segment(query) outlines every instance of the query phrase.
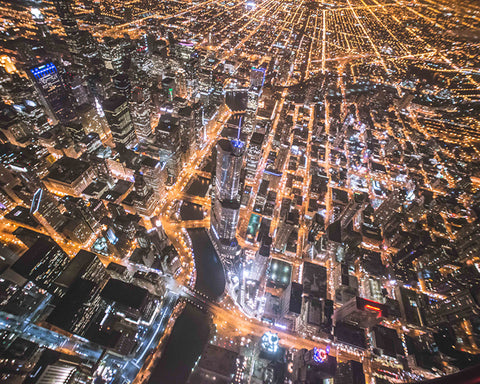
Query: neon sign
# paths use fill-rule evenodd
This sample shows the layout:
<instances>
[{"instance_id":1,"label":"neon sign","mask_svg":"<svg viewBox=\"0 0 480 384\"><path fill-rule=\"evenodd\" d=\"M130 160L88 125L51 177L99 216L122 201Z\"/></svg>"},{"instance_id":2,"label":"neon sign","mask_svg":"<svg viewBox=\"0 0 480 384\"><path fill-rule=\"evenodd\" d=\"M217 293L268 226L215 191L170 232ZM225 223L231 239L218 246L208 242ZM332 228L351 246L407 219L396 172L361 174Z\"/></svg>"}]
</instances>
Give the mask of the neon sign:
<instances>
[{"instance_id":1,"label":"neon sign","mask_svg":"<svg viewBox=\"0 0 480 384\"><path fill-rule=\"evenodd\" d=\"M322 363L327 359L330 349L330 345L327 345L326 349L325 350L320 348L314 347L313 352L313 360L318 363Z\"/></svg>"},{"instance_id":2,"label":"neon sign","mask_svg":"<svg viewBox=\"0 0 480 384\"><path fill-rule=\"evenodd\" d=\"M57 72L57 70L56 66L52 63L47 63L47 64L37 67L31 69L30 71L34 76L37 79L49 74L52 74Z\"/></svg>"},{"instance_id":3,"label":"neon sign","mask_svg":"<svg viewBox=\"0 0 480 384\"><path fill-rule=\"evenodd\" d=\"M376 312L378 312L377 318L380 318L382 316L382 312L381 308L367 304L366 306L365 304L365 308L368 309L372 310Z\"/></svg>"}]
</instances>

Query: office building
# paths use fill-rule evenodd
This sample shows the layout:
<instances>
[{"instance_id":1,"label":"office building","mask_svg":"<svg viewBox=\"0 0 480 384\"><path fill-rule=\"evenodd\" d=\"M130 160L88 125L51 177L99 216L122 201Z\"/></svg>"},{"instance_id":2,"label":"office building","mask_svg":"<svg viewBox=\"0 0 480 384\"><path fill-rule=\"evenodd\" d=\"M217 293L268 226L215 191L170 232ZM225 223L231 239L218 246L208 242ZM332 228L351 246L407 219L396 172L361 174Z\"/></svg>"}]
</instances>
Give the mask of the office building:
<instances>
[{"instance_id":1,"label":"office building","mask_svg":"<svg viewBox=\"0 0 480 384\"><path fill-rule=\"evenodd\" d=\"M82 279L91 281L98 285L102 284L106 281L107 275L105 267L100 260L94 253L83 250L80 250L73 259L71 259L63 272L55 280L55 284L58 288L59 295L67 292L76 280Z\"/></svg>"},{"instance_id":2,"label":"office building","mask_svg":"<svg viewBox=\"0 0 480 384\"><path fill-rule=\"evenodd\" d=\"M74 4L74 0L54 0L53 2L65 32L67 43L68 41L69 48L73 54L78 54L81 52L80 39L80 33L73 8Z\"/></svg>"},{"instance_id":3,"label":"office building","mask_svg":"<svg viewBox=\"0 0 480 384\"><path fill-rule=\"evenodd\" d=\"M252 67L250 73L250 86L253 87L260 88L264 85L266 72L264 68L260 68Z\"/></svg>"},{"instance_id":4,"label":"office building","mask_svg":"<svg viewBox=\"0 0 480 384\"><path fill-rule=\"evenodd\" d=\"M62 196L66 195L79 196L88 185L96 178L95 171L91 164L81 160L65 156L63 156L51 166L48 173L43 180L49 191L54 194Z\"/></svg>"},{"instance_id":5,"label":"office building","mask_svg":"<svg viewBox=\"0 0 480 384\"><path fill-rule=\"evenodd\" d=\"M323 382L323 380L334 377L336 372L337 361L334 356L329 355L329 345L325 349L319 348L315 348L311 350L301 349L295 353L293 364L293 379L296 384L315 384Z\"/></svg>"},{"instance_id":6,"label":"office building","mask_svg":"<svg viewBox=\"0 0 480 384\"><path fill-rule=\"evenodd\" d=\"M182 163L181 141L180 132L180 127L178 119L170 114L165 114L161 116L158 126L156 128L156 140L155 142L158 148L159 159L164 167L166 168L168 174L167 181L167 185L170 185L174 183L180 171Z\"/></svg>"},{"instance_id":7,"label":"office building","mask_svg":"<svg viewBox=\"0 0 480 384\"><path fill-rule=\"evenodd\" d=\"M49 29L46 23L45 18L41 11L37 8L31 8L31 12L32 18L34 21L36 25L38 30L37 33L39 37L44 39L48 41L49 38L51 37Z\"/></svg>"},{"instance_id":8,"label":"office building","mask_svg":"<svg viewBox=\"0 0 480 384\"><path fill-rule=\"evenodd\" d=\"M146 140L152 136L151 115L151 101L150 94L149 90L139 87L133 87L130 103L130 107L134 128L138 139L141 143Z\"/></svg>"},{"instance_id":9,"label":"office building","mask_svg":"<svg viewBox=\"0 0 480 384\"><path fill-rule=\"evenodd\" d=\"M348 360L350 361L338 363L334 379L335 384L366 384L365 375L363 371L363 367L362 363L352 360Z\"/></svg>"},{"instance_id":10,"label":"office building","mask_svg":"<svg viewBox=\"0 0 480 384\"><path fill-rule=\"evenodd\" d=\"M59 202L52 196L48 190L39 188L34 194L31 205L30 214L37 219L39 223L43 226L50 235L55 236L65 223L66 219L61 213L59 207Z\"/></svg>"},{"instance_id":11,"label":"office building","mask_svg":"<svg viewBox=\"0 0 480 384\"><path fill-rule=\"evenodd\" d=\"M54 63L49 62L45 64L31 68L28 72L32 81L40 96L40 99L44 107L50 118L54 121L59 121L64 123L74 119L74 115L72 109L73 106L71 98L63 81L57 67Z\"/></svg>"},{"instance_id":12,"label":"office building","mask_svg":"<svg viewBox=\"0 0 480 384\"><path fill-rule=\"evenodd\" d=\"M120 73L113 77L112 79L116 95L117 94L118 94L122 96L129 101L130 101L132 94L132 87L130 79L128 75L124 73Z\"/></svg>"},{"instance_id":13,"label":"office building","mask_svg":"<svg viewBox=\"0 0 480 384\"><path fill-rule=\"evenodd\" d=\"M133 147L137 139L131 115L129 109L127 100L123 96L115 95L107 99L103 104L103 110L113 136L113 140L117 146L123 146L127 148Z\"/></svg>"},{"instance_id":14,"label":"office building","mask_svg":"<svg viewBox=\"0 0 480 384\"><path fill-rule=\"evenodd\" d=\"M50 239L40 238L12 265L12 270L21 276L33 282L38 286L52 293L56 290L55 281L60 274L65 270L69 261L68 255L54 242Z\"/></svg>"}]
</instances>

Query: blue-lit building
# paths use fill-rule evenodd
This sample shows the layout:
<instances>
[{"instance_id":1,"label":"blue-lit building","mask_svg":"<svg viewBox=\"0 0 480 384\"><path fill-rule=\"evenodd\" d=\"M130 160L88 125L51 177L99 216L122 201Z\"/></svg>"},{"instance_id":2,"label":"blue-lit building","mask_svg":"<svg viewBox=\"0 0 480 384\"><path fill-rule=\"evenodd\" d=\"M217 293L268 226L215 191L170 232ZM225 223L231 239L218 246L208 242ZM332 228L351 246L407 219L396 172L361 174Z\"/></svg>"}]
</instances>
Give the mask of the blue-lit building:
<instances>
[{"instance_id":1,"label":"blue-lit building","mask_svg":"<svg viewBox=\"0 0 480 384\"><path fill-rule=\"evenodd\" d=\"M32 68L28 71L31 79L40 96L41 101L50 117L54 122L59 121L63 123L73 120L75 116L73 115L72 101L67 89L64 84L55 64L51 63L46 63L46 64Z\"/></svg>"}]
</instances>

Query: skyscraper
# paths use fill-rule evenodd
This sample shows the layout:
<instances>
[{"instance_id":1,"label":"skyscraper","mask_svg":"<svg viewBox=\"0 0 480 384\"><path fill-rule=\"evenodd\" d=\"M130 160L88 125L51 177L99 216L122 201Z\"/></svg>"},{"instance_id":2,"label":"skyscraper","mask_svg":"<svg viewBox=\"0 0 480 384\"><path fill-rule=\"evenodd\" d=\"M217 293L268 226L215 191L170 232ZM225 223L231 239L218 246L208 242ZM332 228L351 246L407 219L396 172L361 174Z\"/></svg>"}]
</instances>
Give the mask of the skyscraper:
<instances>
[{"instance_id":1,"label":"skyscraper","mask_svg":"<svg viewBox=\"0 0 480 384\"><path fill-rule=\"evenodd\" d=\"M27 279L35 283L36 285L53 293L55 289L54 281L65 269L69 261L68 255L54 242L49 238L39 238L12 266L12 270Z\"/></svg>"},{"instance_id":2,"label":"skyscraper","mask_svg":"<svg viewBox=\"0 0 480 384\"><path fill-rule=\"evenodd\" d=\"M224 139L218 141L216 148L217 150L216 175L216 198L222 201L229 200L236 200L239 191L240 173L242 167L244 150L244 143L238 140L233 140L231 141Z\"/></svg>"},{"instance_id":3,"label":"skyscraper","mask_svg":"<svg viewBox=\"0 0 480 384\"><path fill-rule=\"evenodd\" d=\"M336 358L328 354L330 349L328 345L325 350L319 348L315 348L311 350L302 349L296 352L294 356L293 369L293 375L295 383L310 384L323 382L324 379L335 377L337 363Z\"/></svg>"},{"instance_id":4,"label":"skyscraper","mask_svg":"<svg viewBox=\"0 0 480 384\"><path fill-rule=\"evenodd\" d=\"M215 237L222 243L227 246L230 246L232 242L235 242L236 228L238 222L239 216L240 203L237 201L222 201L215 199L212 207L211 228Z\"/></svg>"},{"instance_id":5,"label":"skyscraper","mask_svg":"<svg viewBox=\"0 0 480 384\"><path fill-rule=\"evenodd\" d=\"M342 384L365 384L365 377L362 364L360 362L349 360L350 361L338 363L334 379L335 383Z\"/></svg>"},{"instance_id":6,"label":"skyscraper","mask_svg":"<svg viewBox=\"0 0 480 384\"><path fill-rule=\"evenodd\" d=\"M79 41L79 30L73 9L74 0L54 0L53 2L59 16L67 38L67 42L72 53L77 54L79 53L81 49Z\"/></svg>"},{"instance_id":7,"label":"skyscraper","mask_svg":"<svg viewBox=\"0 0 480 384\"><path fill-rule=\"evenodd\" d=\"M125 59L125 52L124 41L121 39L114 39L110 37L105 37L103 42L101 45L101 55L104 62L106 69L113 70L116 74L124 72L123 70Z\"/></svg>"},{"instance_id":8,"label":"skyscraper","mask_svg":"<svg viewBox=\"0 0 480 384\"><path fill-rule=\"evenodd\" d=\"M132 92L132 89L131 82L127 74L121 73L113 77L113 83L117 93L123 96L128 100L130 100Z\"/></svg>"},{"instance_id":9,"label":"skyscraper","mask_svg":"<svg viewBox=\"0 0 480 384\"><path fill-rule=\"evenodd\" d=\"M29 74L37 91L39 92L42 103L44 105L52 120L58 120L61 122L67 122L73 119L71 99L58 71L54 63L47 63L43 65L31 68Z\"/></svg>"},{"instance_id":10,"label":"skyscraper","mask_svg":"<svg viewBox=\"0 0 480 384\"><path fill-rule=\"evenodd\" d=\"M152 135L151 120L150 110L151 108L151 99L149 91L140 87L135 87L132 92L132 96L130 104L134 127L139 141L145 141L148 137Z\"/></svg>"},{"instance_id":11,"label":"skyscraper","mask_svg":"<svg viewBox=\"0 0 480 384\"><path fill-rule=\"evenodd\" d=\"M123 145L126 147L132 147L136 140L135 132L127 101L123 96L115 95L105 101L103 105L105 116L112 132L114 141L116 145Z\"/></svg>"},{"instance_id":12,"label":"skyscraper","mask_svg":"<svg viewBox=\"0 0 480 384\"><path fill-rule=\"evenodd\" d=\"M215 199L212 205L211 218L211 234L219 249L223 260L230 260L234 258L238 251L238 244L236 240L236 229L239 217L240 202L239 195L240 173L243 161L244 147L244 143L238 140L230 140L222 139L217 144L217 157L215 183Z\"/></svg>"},{"instance_id":13,"label":"skyscraper","mask_svg":"<svg viewBox=\"0 0 480 384\"><path fill-rule=\"evenodd\" d=\"M162 163L164 163L168 173L167 184L172 184L176 179L181 169L181 149L180 126L177 118L169 114L165 114L161 116L158 126L156 129L156 139L159 149L159 158Z\"/></svg>"},{"instance_id":14,"label":"skyscraper","mask_svg":"<svg viewBox=\"0 0 480 384\"><path fill-rule=\"evenodd\" d=\"M187 96L187 83L186 74L185 70L181 69L179 69L175 74L175 78L176 90L177 96L184 98Z\"/></svg>"},{"instance_id":15,"label":"skyscraper","mask_svg":"<svg viewBox=\"0 0 480 384\"><path fill-rule=\"evenodd\" d=\"M35 193L32 200L30 212L45 228L53 237L59 228L65 223L65 219L62 215L58 207L58 204L49 192L40 188Z\"/></svg>"},{"instance_id":16,"label":"skyscraper","mask_svg":"<svg viewBox=\"0 0 480 384\"><path fill-rule=\"evenodd\" d=\"M251 87L255 87L259 88L263 86L265 79L265 70L264 68L260 68L252 67L250 73L250 83Z\"/></svg>"}]
</instances>

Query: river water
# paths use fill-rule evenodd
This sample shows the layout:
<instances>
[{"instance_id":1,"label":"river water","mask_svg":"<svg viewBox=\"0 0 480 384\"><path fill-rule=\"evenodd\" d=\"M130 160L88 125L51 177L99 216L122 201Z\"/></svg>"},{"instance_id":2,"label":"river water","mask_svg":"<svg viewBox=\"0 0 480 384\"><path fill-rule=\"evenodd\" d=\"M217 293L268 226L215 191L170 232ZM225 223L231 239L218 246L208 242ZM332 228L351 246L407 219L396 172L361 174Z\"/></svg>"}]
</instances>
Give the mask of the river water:
<instances>
[{"instance_id":1,"label":"river water","mask_svg":"<svg viewBox=\"0 0 480 384\"><path fill-rule=\"evenodd\" d=\"M182 384L186 383L195 364L209 339L212 325L210 314L188 303L182 313L176 321L159 362L155 367L148 382L150 384ZM188 229L189 237L191 237L197 275L195 289L206 295L213 300L217 300L222 297L225 287L225 277L222 264L205 229Z\"/></svg>"}]
</instances>

